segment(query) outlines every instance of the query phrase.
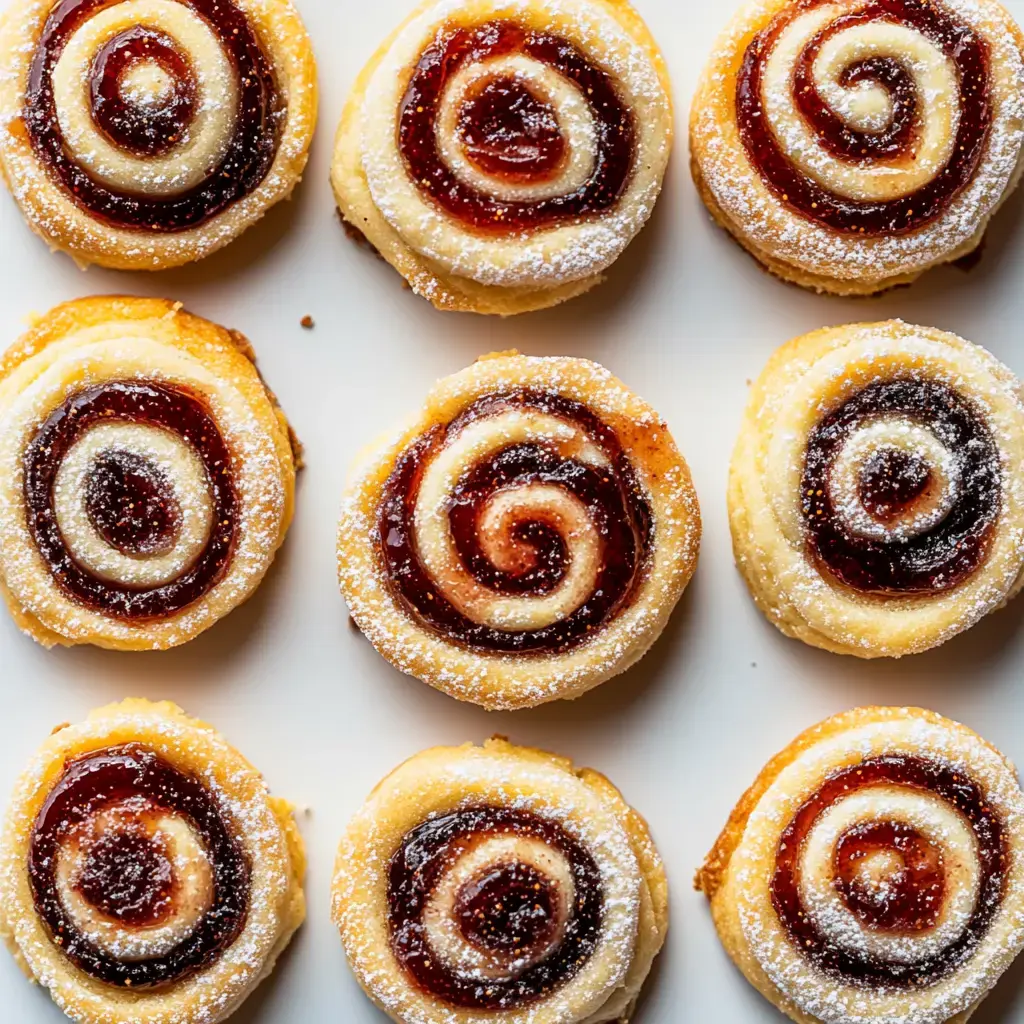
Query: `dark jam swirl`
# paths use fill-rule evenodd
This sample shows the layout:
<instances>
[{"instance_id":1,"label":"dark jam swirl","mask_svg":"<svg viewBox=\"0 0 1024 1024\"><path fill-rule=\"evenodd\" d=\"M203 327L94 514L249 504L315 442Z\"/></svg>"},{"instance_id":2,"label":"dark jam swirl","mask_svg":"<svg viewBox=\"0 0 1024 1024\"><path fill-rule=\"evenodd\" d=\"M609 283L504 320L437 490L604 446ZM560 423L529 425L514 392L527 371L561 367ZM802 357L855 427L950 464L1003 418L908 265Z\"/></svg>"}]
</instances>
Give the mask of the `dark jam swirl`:
<instances>
[{"instance_id":1,"label":"dark jam swirl","mask_svg":"<svg viewBox=\"0 0 1024 1024\"><path fill-rule=\"evenodd\" d=\"M269 59L245 14L228 0L177 0L211 26L232 66L238 89L238 106L233 134L221 159L198 185L179 194L162 196L120 191L98 180L78 163L61 132L54 93L53 71L66 45L80 27L119 0L61 0L48 17L31 65L24 109L24 122L35 153L72 198L89 213L117 227L165 233L197 227L255 190L268 174L276 156L286 111ZM128 29L105 44L92 62L89 83L91 110L96 125L116 145L136 158L169 153L185 136L196 112L197 70L175 42L162 33L141 25ZM173 83L166 101L157 105L131 103L120 89L123 76L141 60L155 60Z\"/></svg>"},{"instance_id":2,"label":"dark jam swirl","mask_svg":"<svg viewBox=\"0 0 1024 1024\"><path fill-rule=\"evenodd\" d=\"M960 585L984 563L1002 504L1001 462L996 441L977 409L947 385L932 380L907 378L881 381L862 389L817 424L807 440L802 486L803 516L812 555L832 576L859 591L893 595L940 593ZM955 460L958 476L955 495L942 521L914 536L879 539L857 533L833 502L831 478L838 451L854 432L876 419L897 416L928 428ZM869 459L860 478L860 502L881 521L905 511L929 487L930 472L915 455L884 447Z\"/></svg>"},{"instance_id":3,"label":"dark jam swirl","mask_svg":"<svg viewBox=\"0 0 1024 1024\"><path fill-rule=\"evenodd\" d=\"M445 427L438 427L421 437L400 456L387 482L379 511L377 540L389 582L411 615L446 638L486 652L559 653L585 641L624 608L642 579L654 544L652 513L627 456L613 430L582 404L558 395L521 391L480 399ZM505 631L470 620L451 603L440 584L425 569L418 555L414 517L420 482L431 461L464 427L478 419L517 409L541 411L581 427L606 455L613 471L560 455L551 448L537 443L512 443L475 466L460 480L447 502L447 518L460 562L478 583L499 595L539 596L551 592L565 576L571 558L566 539L549 523L524 521L516 525L517 536L532 553L527 563L515 571L496 568L481 549L477 523L489 500L500 491L541 483L565 490L581 502L602 543L598 581L587 599L567 617L531 631Z\"/></svg>"},{"instance_id":4,"label":"dark jam swirl","mask_svg":"<svg viewBox=\"0 0 1024 1024\"><path fill-rule=\"evenodd\" d=\"M103 983L138 989L166 984L197 972L212 963L242 933L248 914L251 867L214 797L203 784L140 744L128 744L98 750L69 761L38 815L31 831L28 872L36 909L54 942L75 966ZM213 894L210 904L189 935L165 955L152 959L120 960L94 945L77 927L62 903L56 878L60 847L97 816L117 804L132 807L140 826L122 828L103 835L91 845L74 887L92 906L123 925L143 927L164 921L173 902L175 881L167 850L141 827L143 816L165 814L185 820L200 840L212 870Z\"/></svg>"},{"instance_id":5,"label":"dark jam swirl","mask_svg":"<svg viewBox=\"0 0 1024 1024\"><path fill-rule=\"evenodd\" d=\"M238 501L232 479L232 461L227 445L202 398L180 386L147 381L111 381L73 394L42 423L23 456L25 502L34 541L57 586L70 598L91 609L125 620L140 621L173 615L204 596L224 575L234 550L238 522ZM212 513L212 529L201 554L176 578L148 590L98 577L81 564L60 529L54 506L54 485L60 466L71 447L93 426L115 422L142 424L164 429L189 445L204 466ZM86 483L85 504L91 522L108 543L122 552L142 556L162 553L170 544L181 519L181 509L159 467L134 452L115 450L103 453L93 465Z\"/></svg>"},{"instance_id":6,"label":"dark jam swirl","mask_svg":"<svg viewBox=\"0 0 1024 1024\"><path fill-rule=\"evenodd\" d=\"M411 179L440 207L466 225L481 232L502 233L545 228L605 212L614 206L631 181L636 151L635 117L620 97L611 77L566 39L525 28L511 21L500 20L470 28L455 26L443 30L422 55L413 72L401 105L398 143ZM595 123L597 156L591 177L568 194L529 201L508 201L486 195L459 180L442 159L436 139L436 124L446 88L460 68L511 54L522 54L546 65L575 84L588 102ZM503 76L481 95L471 96L460 115L460 132L470 160L487 173L515 183L547 181L563 163L565 142L554 111L522 84Z\"/></svg>"},{"instance_id":7,"label":"dark jam swirl","mask_svg":"<svg viewBox=\"0 0 1024 1024\"><path fill-rule=\"evenodd\" d=\"M834 773L798 811L780 838L771 886L772 903L794 946L835 979L871 988L919 988L933 985L969 959L1001 905L1009 853L1002 823L977 784L961 771L925 757L894 755L870 759ZM956 938L938 952L914 963L897 962L838 946L820 932L800 895L801 858L806 841L819 818L831 807L854 794L878 786L895 786L939 797L964 819L976 839L979 887L974 909ZM848 908L869 929L910 937L926 933L934 926L945 899L945 873L940 852L925 835L902 823L882 821L854 826L838 839L833 864L836 887ZM892 877L883 897L860 890L853 880L857 860L879 854L890 855L903 866Z\"/></svg>"},{"instance_id":8,"label":"dark jam swirl","mask_svg":"<svg viewBox=\"0 0 1024 1024\"><path fill-rule=\"evenodd\" d=\"M798 58L792 81L792 94L798 113L813 130L821 145L836 157L857 165L911 158L917 141L921 101L907 67L894 57L872 57L850 65L840 80L844 88L868 81L886 89L892 101L893 121L880 132L857 131L848 126L832 111L815 87L812 68L823 45L846 28L884 20L909 27L929 38L955 66L959 80L960 118L950 161L926 185L909 195L887 201L858 201L829 191L793 165L773 132L764 106L762 78L764 67L776 43L795 19L828 0L799 0L750 43L737 79L736 103L739 133L751 162L777 196L801 216L838 232L873 236L900 234L917 230L938 218L976 175L992 125L988 45L972 28L955 20L940 4L924 0L872 0L860 9L836 18L810 42Z\"/></svg>"},{"instance_id":9,"label":"dark jam swirl","mask_svg":"<svg viewBox=\"0 0 1024 1024\"><path fill-rule=\"evenodd\" d=\"M599 869L590 854L557 823L523 811L487 806L454 812L426 822L407 834L389 866L388 896L391 945L398 962L422 990L451 1005L467 1009L503 1012L532 1004L567 984L589 960L600 940L603 900ZM525 970L513 969L508 976L486 977L459 971L431 946L423 916L440 879L457 861L487 839L506 835L539 841L565 858L571 869L575 897L566 920L559 920L557 882L530 865L504 859L491 865L461 889L452 910L454 922L463 938L475 947L516 964L531 963ZM560 940L537 962L532 962L539 951L546 950L557 927L561 927Z\"/></svg>"}]
</instances>

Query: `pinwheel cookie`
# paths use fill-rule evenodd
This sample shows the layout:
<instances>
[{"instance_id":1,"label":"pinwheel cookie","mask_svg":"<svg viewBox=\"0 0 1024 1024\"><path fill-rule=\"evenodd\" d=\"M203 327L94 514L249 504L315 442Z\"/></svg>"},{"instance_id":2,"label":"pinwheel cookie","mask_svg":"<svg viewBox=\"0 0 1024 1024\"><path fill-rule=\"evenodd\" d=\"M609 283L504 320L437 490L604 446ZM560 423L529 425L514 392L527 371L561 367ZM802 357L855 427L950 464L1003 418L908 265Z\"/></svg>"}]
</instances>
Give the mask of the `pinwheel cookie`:
<instances>
[{"instance_id":1,"label":"pinwheel cookie","mask_svg":"<svg viewBox=\"0 0 1024 1024\"><path fill-rule=\"evenodd\" d=\"M340 846L333 889L333 914L355 974L370 997L398 1024L606 1024L629 1021L641 988L662 945L668 925L668 893L664 869L645 822L602 775L559 757L494 739L480 747L434 748L415 756L386 777L352 821Z\"/></svg>"},{"instance_id":2,"label":"pinwheel cookie","mask_svg":"<svg viewBox=\"0 0 1024 1024\"><path fill-rule=\"evenodd\" d=\"M626 0L426 0L382 46L358 78L342 118L331 175L341 213L407 280L414 290L440 308L507 315L556 304L592 288L647 221L660 190L671 148L672 110L665 62L645 26Z\"/></svg>"},{"instance_id":3,"label":"pinwheel cookie","mask_svg":"<svg viewBox=\"0 0 1024 1024\"><path fill-rule=\"evenodd\" d=\"M81 724L60 726L41 748L17 784L0 841L0 932L28 975L48 989L55 1002L76 1024L110 1024L132 1021L148 1024L216 1024L228 1017L269 973L304 917L304 848L288 804L270 796L259 774L211 727L188 717L172 704L128 700L95 711Z\"/></svg>"},{"instance_id":4,"label":"pinwheel cookie","mask_svg":"<svg viewBox=\"0 0 1024 1024\"><path fill-rule=\"evenodd\" d=\"M197 260L231 241L295 188L305 165L316 118L316 71L309 40L294 6L282 0L14 0L0 26L0 169L30 226L54 248L69 252L77 261L122 269L159 269Z\"/></svg>"},{"instance_id":5,"label":"pinwheel cookie","mask_svg":"<svg viewBox=\"0 0 1024 1024\"><path fill-rule=\"evenodd\" d=\"M778 350L753 388L731 463L729 509L736 560L759 606L782 631L817 647L867 658L917 653L943 643L1016 595L1024 573L1024 408L1019 381L982 348L940 331L895 321L828 328L794 340Z\"/></svg>"},{"instance_id":6,"label":"pinwheel cookie","mask_svg":"<svg viewBox=\"0 0 1024 1024\"><path fill-rule=\"evenodd\" d=\"M912 281L928 268L965 256L979 245L990 219L1019 181L1024 135L1024 38L1012 17L996 0L754 0L741 9L716 45L695 97L690 123L694 178L712 215L771 272L800 285L838 294L868 294Z\"/></svg>"},{"instance_id":7,"label":"pinwheel cookie","mask_svg":"<svg viewBox=\"0 0 1024 1024\"><path fill-rule=\"evenodd\" d=\"M1024 946L1024 799L1013 766L997 750L964 726L919 709L874 707L847 712L810 729L772 760L740 801L696 881L707 895L722 943L750 982L797 1024L964 1024Z\"/></svg>"},{"instance_id":8,"label":"pinwheel cookie","mask_svg":"<svg viewBox=\"0 0 1024 1024\"><path fill-rule=\"evenodd\" d=\"M0 361L0 589L21 629L45 645L90 643L114 649L168 648L192 639L248 598L260 583L287 531L293 508L296 456L288 424L255 367L251 348L242 336L194 316L167 300L101 297L70 302L45 315Z\"/></svg>"},{"instance_id":9,"label":"pinwheel cookie","mask_svg":"<svg viewBox=\"0 0 1024 1024\"><path fill-rule=\"evenodd\" d=\"M389 662L452 696L491 708L519 708L579 695L637 662L657 639L696 566L701 518L687 467L662 419L600 365L579 359L526 357L507 353L489 357L437 384L414 419L367 454L355 469L344 505L338 548L340 584L357 624Z\"/></svg>"}]
</instances>

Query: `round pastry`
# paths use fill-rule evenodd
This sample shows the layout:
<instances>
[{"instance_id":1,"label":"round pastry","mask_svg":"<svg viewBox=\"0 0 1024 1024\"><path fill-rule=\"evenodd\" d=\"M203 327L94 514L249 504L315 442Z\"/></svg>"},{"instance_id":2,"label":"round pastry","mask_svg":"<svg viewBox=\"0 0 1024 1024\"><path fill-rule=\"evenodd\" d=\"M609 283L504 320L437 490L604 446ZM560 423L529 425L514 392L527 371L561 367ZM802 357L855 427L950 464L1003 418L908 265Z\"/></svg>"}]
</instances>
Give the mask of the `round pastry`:
<instances>
[{"instance_id":1,"label":"round pastry","mask_svg":"<svg viewBox=\"0 0 1024 1024\"><path fill-rule=\"evenodd\" d=\"M286 0L17 0L0 23L0 169L31 227L53 247L67 252L80 262L122 269L162 269L199 259L231 241L293 190L304 169L316 119L316 72L311 47L298 13Z\"/></svg>"},{"instance_id":2,"label":"round pastry","mask_svg":"<svg viewBox=\"0 0 1024 1024\"><path fill-rule=\"evenodd\" d=\"M1011 762L968 728L921 709L872 707L841 714L807 731L770 762L737 806L696 881L709 898L717 931L728 953L762 995L799 1024L963 1024L1024 946L1024 798Z\"/></svg>"},{"instance_id":3,"label":"round pastry","mask_svg":"<svg viewBox=\"0 0 1024 1024\"><path fill-rule=\"evenodd\" d=\"M894 321L829 328L795 339L777 351L754 386L732 460L728 498L735 558L761 611L784 633L826 650L868 658L917 653L939 645L1004 604L1020 590L1024 565L1024 408L1019 381L986 351L948 333Z\"/></svg>"},{"instance_id":4,"label":"round pastry","mask_svg":"<svg viewBox=\"0 0 1024 1024\"><path fill-rule=\"evenodd\" d=\"M627 1022L668 927L668 890L663 866L646 824L605 777L589 769L576 769L569 760L494 738L480 747L432 748L408 760L381 783L351 823L339 849L333 891L333 915L350 962L363 989L398 1024L595 1024Z\"/></svg>"},{"instance_id":5,"label":"round pastry","mask_svg":"<svg viewBox=\"0 0 1024 1024\"><path fill-rule=\"evenodd\" d=\"M690 120L694 179L713 217L772 273L802 286L843 295L869 294L912 281L928 268L963 257L979 246L990 219L1019 181L1024 134L1024 37L1011 16L996 0L752 0L737 15L718 42L697 90Z\"/></svg>"},{"instance_id":6,"label":"round pastry","mask_svg":"<svg viewBox=\"0 0 1024 1024\"><path fill-rule=\"evenodd\" d=\"M435 385L419 414L365 455L346 494L339 534L340 584L357 625L390 663L452 696L493 709L521 708L581 694L637 662L656 640L695 568L700 536L699 509L687 467L662 419L606 370L592 362L569 358L536 358L506 352L490 356Z\"/></svg>"},{"instance_id":7,"label":"round pastry","mask_svg":"<svg viewBox=\"0 0 1024 1024\"><path fill-rule=\"evenodd\" d=\"M260 377L248 342L240 335L193 316L168 300L101 297L66 303L44 317L0 359L0 588L20 628L45 646L90 643L114 649L163 649L189 641L247 599L262 579L284 538L292 513L297 458L286 420Z\"/></svg>"},{"instance_id":8,"label":"round pastry","mask_svg":"<svg viewBox=\"0 0 1024 1024\"><path fill-rule=\"evenodd\" d=\"M147 1024L215 1024L226 1019L269 973L304 917L304 848L288 804L270 796L260 774L211 727L188 717L173 704L128 700L94 711L83 724L59 727L38 752L16 787L0 844L0 933L29 977L45 986L58 1006L77 1024L111 1024L127 1020Z\"/></svg>"},{"instance_id":9,"label":"round pastry","mask_svg":"<svg viewBox=\"0 0 1024 1024\"><path fill-rule=\"evenodd\" d=\"M383 45L357 79L339 128L331 177L342 216L423 296L440 309L507 315L554 305L592 288L647 221L661 187L673 139L670 86L662 55L628 0L522 0L511 7L496 0L425 0Z\"/></svg>"}]
</instances>

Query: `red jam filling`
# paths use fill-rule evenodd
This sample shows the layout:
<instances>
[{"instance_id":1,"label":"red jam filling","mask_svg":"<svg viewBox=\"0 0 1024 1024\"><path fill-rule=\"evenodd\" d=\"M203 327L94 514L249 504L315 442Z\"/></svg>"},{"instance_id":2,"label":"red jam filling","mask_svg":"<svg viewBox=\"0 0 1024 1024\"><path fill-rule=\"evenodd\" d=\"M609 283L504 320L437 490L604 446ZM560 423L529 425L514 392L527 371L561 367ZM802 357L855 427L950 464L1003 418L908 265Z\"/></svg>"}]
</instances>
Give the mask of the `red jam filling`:
<instances>
[{"instance_id":1,"label":"red jam filling","mask_svg":"<svg viewBox=\"0 0 1024 1024\"><path fill-rule=\"evenodd\" d=\"M132 743L90 752L68 762L63 773L50 792L31 829L28 872L36 909L54 942L75 966L103 983L136 989L166 984L204 969L234 942L246 924L250 894L250 866L216 800L204 784L140 744ZM189 935L165 955L147 960L120 960L94 945L76 926L62 904L56 881L57 853L66 840L104 810L128 802L136 809L143 803L148 814L163 813L186 819L203 845L213 873L214 894L211 904ZM84 870L78 879L78 892L99 910L129 926L146 926L168 917L174 884L166 851L140 831L119 828L98 839L86 853Z\"/></svg>"},{"instance_id":2,"label":"red jam filling","mask_svg":"<svg viewBox=\"0 0 1024 1024\"><path fill-rule=\"evenodd\" d=\"M605 212L614 206L630 182L636 155L636 132L633 115L621 99L609 74L592 64L570 41L502 20L471 28L455 26L444 29L422 55L413 72L401 105L399 146L411 179L441 208L467 226L481 232L501 234L553 226ZM510 54L523 54L545 64L576 84L590 105L597 136L597 157L591 178L568 194L534 201L504 201L479 192L456 178L440 156L435 135L440 102L451 79L463 66ZM549 179L563 158L565 143L554 112L518 82L511 88L503 76L465 106L460 115L460 131L468 146L470 158L483 170L515 183Z\"/></svg>"},{"instance_id":3,"label":"red jam filling","mask_svg":"<svg viewBox=\"0 0 1024 1024\"><path fill-rule=\"evenodd\" d=\"M65 46L82 25L118 0L61 0L49 15L31 66L23 117L34 151L72 199L94 216L116 227L165 233L180 231L201 225L253 191L264 181L275 159L286 110L269 61L247 16L228 0L180 0L213 28L235 71L239 95L236 125L224 156L199 185L178 195L164 196L122 192L92 177L67 149L57 116L52 75ZM142 25L125 31L106 44L94 59L88 83L94 121L113 143L134 156L156 156L170 151L187 129L195 112L196 74L185 54L167 37ZM174 82L168 102L151 106L130 102L121 90L125 73L142 59L155 60Z\"/></svg>"},{"instance_id":4,"label":"red jam filling","mask_svg":"<svg viewBox=\"0 0 1024 1024\"><path fill-rule=\"evenodd\" d=\"M129 621L141 621L173 615L203 597L221 579L231 560L237 531L237 498L231 477L231 455L202 398L181 387L146 381L113 381L74 393L43 422L23 455L25 500L34 541L56 584L69 597L91 609ZM187 442L204 465L213 508L212 531L200 556L179 577L152 589L141 589L98 577L77 561L60 530L54 508L54 487L57 473L69 449L92 425L119 421L161 427ZM86 509L98 532L118 550L141 555L158 552L172 543L180 520L180 509L161 470L140 455L112 451L97 459L86 482Z\"/></svg>"},{"instance_id":5,"label":"red jam filling","mask_svg":"<svg viewBox=\"0 0 1024 1024\"><path fill-rule=\"evenodd\" d=\"M992 114L989 86L989 52L987 44L970 27L955 20L941 5L927 0L874 0L863 8L835 19L809 43L799 58L792 80L793 99L798 111L827 150L850 163L887 161L895 163L912 155L917 139L921 103L908 70L896 59L873 57L849 66L841 82L848 87L867 80L888 90L894 111L891 124L879 133L856 131L845 124L829 108L814 85L812 67L823 44L851 26L880 21L895 22L917 30L936 44L956 67L960 83L960 119L950 161L929 183L910 195L889 201L859 201L830 192L805 174L789 160L772 131L763 105L762 80L764 65L781 35L795 19L828 0L803 0L790 6L750 43L737 78L736 105L739 132L750 161L774 193L799 215L837 232L873 236L901 234L917 230L938 218L976 175L991 128Z\"/></svg>"},{"instance_id":6,"label":"red jam filling","mask_svg":"<svg viewBox=\"0 0 1024 1024\"><path fill-rule=\"evenodd\" d=\"M537 1001L569 982L590 958L599 943L603 912L603 899L599 869L590 854L557 823L523 811L487 806L457 811L426 822L409 832L390 863L388 891L391 943L395 958L420 989L453 1006L489 1011L513 1010ZM460 856L477 843L500 834L536 838L565 855L572 869L576 897L559 943L538 961L510 977L484 978L451 967L432 951L423 921L424 912L441 876ZM552 938L558 898L553 879L542 879L533 867L511 861L500 863L462 888L455 902L455 922L466 939L482 950L522 960L545 951Z\"/></svg>"}]
</instances>

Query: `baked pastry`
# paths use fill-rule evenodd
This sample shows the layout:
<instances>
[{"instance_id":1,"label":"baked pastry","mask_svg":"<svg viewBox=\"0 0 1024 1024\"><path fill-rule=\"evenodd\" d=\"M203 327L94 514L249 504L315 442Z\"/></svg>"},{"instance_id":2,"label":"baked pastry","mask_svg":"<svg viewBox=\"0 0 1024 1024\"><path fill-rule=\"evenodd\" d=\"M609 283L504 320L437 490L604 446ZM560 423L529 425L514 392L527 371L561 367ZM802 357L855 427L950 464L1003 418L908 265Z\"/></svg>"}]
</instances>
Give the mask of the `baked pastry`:
<instances>
[{"instance_id":1,"label":"baked pastry","mask_svg":"<svg viewBox=\"0 0 1024 1024\"><path fill-rule=\"evenodd\" d=\"M1019 181L1023 141L1024 37L1010 14L995 0L754 0L743 7L720 38L700 82L690 117L694 180L715 220L772 273L804 287L844 295L869 294L910 282L931 267L963 257L979 247L989 220Z\"/></svg>"},{"instance_id":2,"label":"baked pastry","mask_svg":"<svg viewBox=\"0 0 1024 1024\"><path fill-rule=\"evenodd\" d=\"M513 709L578 695L634 664L656 640L695 568L701 521L689 471L664 423L651 408L595 362L569 358L535 358L505 353L489 356L435 385L418 415L363 456L348 487L339 532L339 574L342 589L356 623L383 656L396 667L457 698L493 709Z\"/></svg>"},{"instance_id":3,"label":"baked pastry","mask_svg":"<svg viewBox=\"0 0 1024 1024\"><path fill-rule=\"evenodd\" d=\"M78 262L122 269L156 270L198 260L231 241L293 190L303 171L315 124L317 101L315 64L305 28L290 0L15 0L0 24L0 169L30 226L54 248L68 252Z\"/></svg>"},{"instance_id":4,"label":"baked pastry","mask_svg":"<svg viewBox=\"0 0 1024 1024\"><path fill-rule=\"evenodd\" d=\"M1020 385L1012 373L984 350L948 333L894 321L828 328L791 341L776 352L752 390L732 460L728 507L737 564L761 610L784 633L826 650L868 658L917 653L939 645L1008 601L1020 589L1024 564L1024 414Z\"/></svg>"},{"instance_id":5,"label":"baked pastry","mask_svg":"<svg viewBox=\"0 0 1024 1024\"><path fill-rule=\"evenodd\" d=\"M116 649L168 648L189 641L247 599L261 581L285 535L292 515L296 462L287 422L256 370L251 347L243 337L183 311L179 304L157 299L98 297L69 302L51 311L0 359L0 588L20 628L45 646L89 643Z\"/></svg>"},{"instance_id":6,"label":"baked pastry","mask_svg":"<svg viewBox=\"0 0 1024 1024\"><path fill-rule=\"evenodd\" d=\"M406 279L413 290L441 309L507 315L551 306L591 289L647 221L661 187L673 137L670 86L663 58L643 22L626 0L523 0L510 7L495 0L425 0L383 44L356 81L339 128L332 171L334 189L342 215Z\"/></svg>"},{"instance_id":7,"label":"baked pastry","mask_svg":"<svg viewBox=\"0 0 1024 1024\"><path fill-rule=\"evenodd\" d=\"M1012 764L967 727L920 709L868 707L841 714L809 730L773 759L741 800L696 880L709 899L717 931L726 950L749 981L772 1003L799 1024L963 1024L1024 946L1024 800Z\"/></svg>"},{"instance_id":8,"label":"baked pastry","mask_svg":"<svg viewBox=\"0 0 1024 1024\"><path fill-rule=\"evenodd\" d=\"M79 1024L108 1024L131 1021L149 1024L216 1024L228 1017L269 973L304 917L304 848L288 803L270 796L260 774L211 727L188 717L173 704L128 700L94 711L82 724L62 726L47 740L17 784L0 841L0 933L29 977L45 986L61 1010Z\"/></svg>"},{"instance_id":9,"label":"baked pastry","mask_svg":"<svg viewBox=\"0 0 1024 1024\"><path fill-rule=\"evenodd\" d=\"M333 915L353 970L368 996L398 1024L526 1023L597 1024L628 1021L644 981L663 943L668 923L668 892L664 869L646 824L605 777L589 769L576 769L569 760L494 738L481 747L433 748L412 758L386 777L352 821L340 845L333 888Z\"/></svg>"}]
</instances>

